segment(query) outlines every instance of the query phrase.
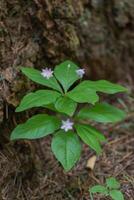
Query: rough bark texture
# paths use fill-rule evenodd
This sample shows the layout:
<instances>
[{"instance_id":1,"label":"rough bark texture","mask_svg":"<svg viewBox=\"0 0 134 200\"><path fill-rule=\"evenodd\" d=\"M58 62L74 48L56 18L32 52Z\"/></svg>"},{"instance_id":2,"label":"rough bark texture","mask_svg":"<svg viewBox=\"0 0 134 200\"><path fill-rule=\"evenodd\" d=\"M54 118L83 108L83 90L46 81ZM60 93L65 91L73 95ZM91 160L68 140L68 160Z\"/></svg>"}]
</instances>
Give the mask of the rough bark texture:
<instances>
[{"instance_id":1,"label":"rough bark texture","mask_svg":"<svg viewBox=\"0 0 134 200\"><path fill-rule=\"evenodd\" d=\"M24 78L19 72L19 65L41 68L43 66L53 66L63 60L67 59L71 59L85 68L88 76L93 79L102 78L120 81L127 81L131 82L134 75L134 7L134 0L110 0L108 1L102 0L31 0L27 1L23 0L1 0L0 3L0 59L0 122L2 122L4 113L8 114L3 107L8 111L8 106L12 107L17 105L20 98L27 89L31 89L31 83Z\"/></svg>"}]
</instances>

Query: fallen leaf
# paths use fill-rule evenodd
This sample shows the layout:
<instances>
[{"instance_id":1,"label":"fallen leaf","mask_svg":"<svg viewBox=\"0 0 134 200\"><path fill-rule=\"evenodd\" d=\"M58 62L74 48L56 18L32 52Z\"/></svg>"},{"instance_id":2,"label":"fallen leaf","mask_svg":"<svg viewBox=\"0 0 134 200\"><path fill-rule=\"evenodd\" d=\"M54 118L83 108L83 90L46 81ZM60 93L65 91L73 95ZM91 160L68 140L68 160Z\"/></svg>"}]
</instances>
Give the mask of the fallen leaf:
<instances>
[{"instance_id":1,"label":"fallen leaf","mask_svg":"<svg viewBox=\"0 0 134 200\"><path fill-rule=\"evenodd\" d=\"M97 157L95 155L93 156L92 157L88 159L86 167L92 170L93 170L96 162Z\"/></svg>"}]
</instances>

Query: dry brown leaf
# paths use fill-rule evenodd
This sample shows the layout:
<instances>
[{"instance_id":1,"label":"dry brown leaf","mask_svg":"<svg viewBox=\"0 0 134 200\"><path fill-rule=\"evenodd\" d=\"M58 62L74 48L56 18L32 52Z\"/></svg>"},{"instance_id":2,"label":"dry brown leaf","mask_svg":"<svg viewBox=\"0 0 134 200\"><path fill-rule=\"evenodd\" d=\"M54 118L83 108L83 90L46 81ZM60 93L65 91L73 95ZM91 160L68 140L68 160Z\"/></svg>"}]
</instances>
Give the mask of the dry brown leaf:
<instances>
[{"instance_id":1,"label":"dry brown leaf","mask_svg":"<svg viewBox=\"0 0 134 200\"><path fill-rule=\"evenodd\" d=\"M95 155L93 156L88 159L86 167L92 170L93 170L96 162L97 157Z\"/></svg>"}]
</instances>

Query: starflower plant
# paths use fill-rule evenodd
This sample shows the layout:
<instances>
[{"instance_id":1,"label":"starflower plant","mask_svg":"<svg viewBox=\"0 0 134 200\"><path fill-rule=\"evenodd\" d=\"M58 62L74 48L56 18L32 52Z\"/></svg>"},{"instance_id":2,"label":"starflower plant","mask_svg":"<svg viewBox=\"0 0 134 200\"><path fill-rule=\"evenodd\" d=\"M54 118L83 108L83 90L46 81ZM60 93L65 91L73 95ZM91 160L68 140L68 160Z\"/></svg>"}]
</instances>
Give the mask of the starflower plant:
<instances>
[{"instance_id":1,"label":"starflower plant","mask_svg":"<svg viewBox=\"0 0 134 200\"><path fill-rule=\"evenodd\" d=\"M106 181L105 185L96 185L92 187L89 189L91 200L93 200L93 194L98 193L99 193L105 196L110 196L112 200L124 200L124 196L120 189L120 187L121 187L119 182L113 177L109 177L111 178L107 178Z\"/></svg>"},{"instance_id":2,"label":"starflower plant","mask_svg":"<svg viewBox=\"0 0 134 200\"><path fill-rule=\"evenodd\" d=\"M62 165L67 172L75 165L75 163L79 160L81 152L81 141L82 141L92 148L98 155L102 151L100 143L106 140L105 136L98 130L88 123L93 120L102 123L114 123L124 119L126 114L121 110L105 102L100 102L98 93L102 93L113 94L120 92L125 92L126 88L120 85L112 83L108 81L104 80L93 81L89 80L82 80L85 70L79 67L71 61L65 61L55 67L54 72L50 68L46 68L41 71L33 68L23 67L22 66L21 70L29 79L46 87L45 89L41 89L34 92L31 92L24 96L20 103L20 105L16 108L16 112L20 112L35 107L41 107L45 110L48 109L52 110L52 114L37 114L29 119L24 123L17 126L13 131L11 135L11 140L26 139L35 139L44 137L51 134L53 136L51 145L53 153L58 160ZM78 103L80 105L78 108Z\"/></svg>"}]
</instances>

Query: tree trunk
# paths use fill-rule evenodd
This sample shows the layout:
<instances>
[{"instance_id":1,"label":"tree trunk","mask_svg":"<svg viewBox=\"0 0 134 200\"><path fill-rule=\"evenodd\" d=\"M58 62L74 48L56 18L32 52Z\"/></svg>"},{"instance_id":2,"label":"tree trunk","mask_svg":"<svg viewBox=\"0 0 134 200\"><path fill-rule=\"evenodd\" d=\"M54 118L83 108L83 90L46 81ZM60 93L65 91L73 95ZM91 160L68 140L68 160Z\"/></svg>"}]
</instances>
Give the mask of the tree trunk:
<instances>
[{"instance_id":1,"label":"tree trunk","mask_svg":"<svg viewBox=\"0 0 134 200\"><path fill-rule=\"evenodd\" d=\"M19 65L41 68L45 66L53 67L56 64L66 59L70 59L79 64L79 66L86 69L86 75L92 79L106 79L123 82L126 81L131 84L134 73L134 0L110 0L108 1L102 0L37 0L23 1L25 0L0 0L0 41L1 45L0 52L0 60L1 64L0 73L0 122L3 122L3 114L8 119L8 107L16 106L18 103L21 97L28 88L30 90L35 86L19 73Z\"/></svg>"}]
</instances>

